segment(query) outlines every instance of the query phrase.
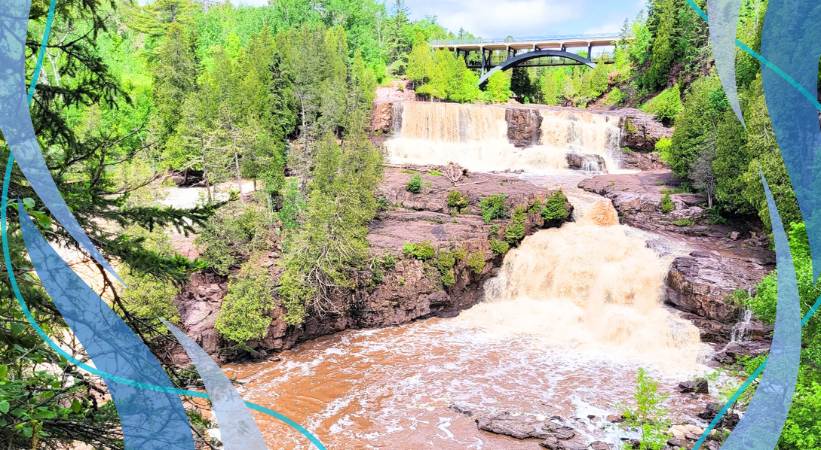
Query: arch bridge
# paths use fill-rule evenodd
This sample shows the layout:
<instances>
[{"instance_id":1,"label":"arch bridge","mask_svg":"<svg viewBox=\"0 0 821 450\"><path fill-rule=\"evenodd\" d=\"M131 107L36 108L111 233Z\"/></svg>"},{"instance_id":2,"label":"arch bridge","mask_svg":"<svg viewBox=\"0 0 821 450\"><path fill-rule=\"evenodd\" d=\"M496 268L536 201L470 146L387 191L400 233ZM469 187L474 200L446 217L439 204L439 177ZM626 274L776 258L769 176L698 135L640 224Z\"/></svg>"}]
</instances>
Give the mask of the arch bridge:
<instances>
[{"instance_id":1,"label":"arch bridge","mask_svg":"<svg viewBox=\"0 0 821 450\"><path fill-rule=\"evenodd\" d=\"M516 67L540 67L585 65L592 68L596 66L593 57L595 48L612 48L619 42L629 38L617 33L611 34L517 38L508 37L504 39L435 41L430 45L435 49L442 49L456 52L457 56L462 56L469 68L481 70L479 86L485 85L493 73ZM609 57L604 53L603 63L612 63L612 53Z\"/></svg>"}]
</instances>

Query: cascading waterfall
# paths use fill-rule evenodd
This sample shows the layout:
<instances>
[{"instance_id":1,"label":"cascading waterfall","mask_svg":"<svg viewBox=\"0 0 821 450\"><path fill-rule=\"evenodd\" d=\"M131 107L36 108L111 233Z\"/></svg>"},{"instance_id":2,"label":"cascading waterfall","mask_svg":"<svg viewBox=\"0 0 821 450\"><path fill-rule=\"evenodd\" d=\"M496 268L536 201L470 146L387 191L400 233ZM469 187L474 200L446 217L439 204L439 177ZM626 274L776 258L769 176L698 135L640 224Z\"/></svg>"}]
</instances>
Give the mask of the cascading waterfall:
<instances>
[{"instance_id":1,"label":"cascading waterfall","mask_svg":"<svg viewBox=\"0 0 821 450\"><path fill-rule=\"evenodd\" d=\"M461 315L461 319L478 328L494 333L535 336L555 346L625 359L632 359L661 368L672 368L684 371L697 369L703 350L697 327L666 310L661 301L663 285L669 262L662 259L627 227L618 224L618 216L608 200L601 200L584 206L584 211L576 222L566 224L558 229L543 230L525 239L520 247L508 253L498 276L485 284L485 301Z\"/></svg>"},{"instance_id":2,"label":"cascading waterfall","mask_svg":"<svg viewBox=\"0 0 821 450\"><path fill-rule=\"evenodd\" d=\"M395 105L394 120L400 124L394 131L394 137L386 142L388 161L395 164L443 165L453 161L472 171L525 171L529 173L550 173L567 168L566 153L591 154L601 156L611 171L619 167L614 155L618 154L620 135L619 119L614 116L583 111L542 108L536 110L542 117L540 144L525 148L518 148L509 141L505 106L422 102L405 102Z\"/></svg>"}]
</instances>

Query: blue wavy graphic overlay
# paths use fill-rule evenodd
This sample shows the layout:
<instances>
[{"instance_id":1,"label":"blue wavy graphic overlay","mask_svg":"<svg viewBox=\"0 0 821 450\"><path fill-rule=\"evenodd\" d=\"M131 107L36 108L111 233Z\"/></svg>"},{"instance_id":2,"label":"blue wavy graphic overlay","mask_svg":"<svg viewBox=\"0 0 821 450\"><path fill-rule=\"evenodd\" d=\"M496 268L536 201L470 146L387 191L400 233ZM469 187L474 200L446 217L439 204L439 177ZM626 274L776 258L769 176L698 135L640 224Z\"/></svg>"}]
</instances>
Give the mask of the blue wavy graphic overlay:
<instances>
[{"instance_id":1,"label":"blue wavy graphic overlay","mask_svg":"<svg viewBox=\"0 0 821 450\"><path fill-rule=\"evenodd\" d=\"M25 87L25 40L27 35L28 15L30 8L30 0L8 0L6 9L8 13L0 17L2 32L2 44L0 48L0 125L4 138L19 166L34 190L54 217L89 255L115 277L118 281L123 282L113 268L94 245L66 204L55 183L47 166L35 134L29 111L29 102ZM45 46L41 46L38 58L39 64L35 70L35 80L39 78ZM50 20L46 29L50 31L52 22ZM50 11L48 16L53 20L54 13Z\"/></svg>"},{"instance_id":2,"label":"blue wavy graphic overlay","mask_svg":"<svg viewBox=\"0 0 821 450\"><path fill-rule=\"evenodd\" d=\"M776 447L789 411L796 385L801 355L801 311L795 270L787 236L778 210L768 183L762 174L761 176L770 213L773 236L776 248L778 274L778 298L774 334L766 366L756 391L742 418L721 448L728 450L750 450L757 449L768 450Z\"/></svg>"},{"instance_id":3,"label":"blue wavy graphic overlay","mask_svg":"<svg viewBox=\"0 0 821 450\"><path fill-rule=\"evenodd\" d=\"M738 119L744 124L744 119L739 101L736 77L736 68L735 64L737 27L741 0L708 0L710 41L718 74L729 102Z\"/></svg>"},{"instance_id":4,"label":"blue wavy graphic overlay","mask_svg":"<svg viewBox=\"0 0 821 450\"><path fill-rule=\"evenodd\" d=\"M219 425L221 441L225 450L266 450L263 436L259 431L253 418L246 409L241 397L234 388L231 382L206 352L182 331L168 321L162 320L163 324L169 329L188 355L204 383L211 400L212 409Z\"/></svg>"},{"instance_id":5,"label":"blue wavy graphic overlay","mask_svg":"<svg viewBox=\"0 0 821 450\"><path fill-rule=\"evenodd\" d=\"M819 168L818 160L821 140L817 111L821 111L817 90L818 60L821 55L821 29L818 25L821 14L821 4L797 0L770 0L762 34L762 55L756 52L738 39L735 45L761 62L765 95L774 130L806 223L816 279L821 268L817 260L821 250L818 245L819 233L819 186L815 178ZM764 428L777 426L779 432L757 440L752 437L742 438L749 427L745 426L732 441L728 440L728 448L751 448L768 450L776 445L786 413L779 424L773 422L761 401L747 409L751 418L746 422ZM796 367L782 365L771 371L780 373L781 383L773 384L774 376L759 386L763 396L769 395L775 407L779 406L774 398L780 390L782 394L794 388L794 380L787 374L797 370L801 355L797 361L788 361ZM711 431L740 396L763 373L769 373L769 358L752 373L708 426L694 448L699 449ZM789 304L793 301L789 286L782 287L781 270L795 273L792 264L787 268L779 260L779 311L783 303ZM777 322L775 334L795 336L794 319L787 324ZM800 327L806 326L821 306L820 297L800 321ZM782 395L781 400L787 404L775 409L774 416L781 418L783 410L789 411L789 399ZM692 9L706 21L707 16L693 0L686 0ZM770 353L780 357L783 365L785 347L779 346L778 353ZM781 68L786 67L798 75L795 79ZM778 326L788 326L788 331L779 331ZM769 206L771 211L777 211L773 201ZM796 110L800 111L798 117L791 116Z\"/></svg>"},{"instance_id":6,"label":"blue wavy graphic overlay","mask_svg":"<svg viewBox=\"0 0 821 450\"><path fill-rule=\"evenodd\" d=\"M20 203L18 211L23 238L31 260L42 284L65 321L97 368L109 373L169 388L174 388L159 362L143 342L128 326L67 264L42 236ZM127 448L165 450L169 448L194 450L194 443L185 410L179 397L175 394L152 391L107 381L107 387L118 412L125 442Z\"/></svg>"},{"instance_id":7,"label":"blue wavy graphic overlay","mask_svg":"<svg viewBox=\"0 0 821 450\"><path fill-rule=\"evenodd\" d=\"M33 316L26 303L19 288L11 261L7 232L7 220L8 192L15 158L10 154L7 160L3 181L0 214L0 225L5 266L13 293L27 321L42 340L60 356L83 370L112 382L131 387L154 392L209 399L209 395L205 393L148 383L113 374L88 365L80 361L53 342ZM0 47L9 54L18 52L23 55L25 32L19 29L27 26L27 12L30 5L27 1L10 1L7 10L0 18ZM35 68L29 88L26 103L31 103L35 92L56 10L56 0L51 0ZM244 402L247 408L263 413L284 423L304 436L318 449L325 450L324 445L316 437L303 427L284 415L263 406L250 402ZM21 89L0 82L0 101L4 105L15 105L25 90L23 84ZM12 66L0 66L0 78L12 79ZM18 111L14 108L0 109L0 114L13 114ZM26 11L17 15L12 11ZM7 122L15 119L5 118ZM22 67L18 73L24 73ZM27 108L24 113L28 116Z\"/></svg>"}]
</instances>

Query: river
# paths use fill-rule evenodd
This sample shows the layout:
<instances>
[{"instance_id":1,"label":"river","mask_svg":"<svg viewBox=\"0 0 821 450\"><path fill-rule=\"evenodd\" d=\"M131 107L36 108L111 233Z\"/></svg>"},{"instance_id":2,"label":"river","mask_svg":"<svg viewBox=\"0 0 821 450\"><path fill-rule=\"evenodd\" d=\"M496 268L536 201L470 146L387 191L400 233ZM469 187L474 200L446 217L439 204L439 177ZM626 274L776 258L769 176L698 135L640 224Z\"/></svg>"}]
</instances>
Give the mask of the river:
<instances>
[{"instance_id":1,"label":"river","mask_svg":"<svg viewBox=\"0 0 821 450\"><path fill-rule=\"evenodd\" d=\"M700 343L697 329L662 304L663 280L672 257L689 251L672 245L659 252L646 245L659 237L620 224L610 201L575 187L586 174L566 169L565 151L595 154L604 157L611 171L618 170L618 131L610 117L577 112L546 112L540 146L519 150L505 141L504 108L414 103L406 107L394 138L386 142L388 160L394 163L441 164L454 160L473 170L520 170L520 176L540 185L563 188L576 208L575 222L534 234L507 255L498 276L485 284L485 300L456 317L429 319L391 328L349 331L307 342L268 361L226 365L226 372L240 381L243 397L283 413L316 433L329 448L352 449L538 449L538 441L521 441L479 430L466 412L510 411L547 417L560 416L588 441L602 440L618 448L621 437L630 436L605 420L607 415L621 412L632 400L637 369L645 367L671 396L666 405L674 421L694 421L693 405L669 388L684 379L709 371L702 363L710 349ZM310 448L306 440L286 426L266 416L256 416L271 448Z\"/></svg>"}]
</instances>

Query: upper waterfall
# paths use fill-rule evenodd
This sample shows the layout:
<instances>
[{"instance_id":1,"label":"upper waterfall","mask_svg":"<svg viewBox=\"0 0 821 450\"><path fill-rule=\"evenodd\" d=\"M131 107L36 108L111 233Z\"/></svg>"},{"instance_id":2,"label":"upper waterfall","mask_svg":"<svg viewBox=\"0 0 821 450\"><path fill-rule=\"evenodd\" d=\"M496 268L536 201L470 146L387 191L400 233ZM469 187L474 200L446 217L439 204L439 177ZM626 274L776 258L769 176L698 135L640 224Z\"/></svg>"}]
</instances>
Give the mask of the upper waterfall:
<instances>
[{"instance_id":1,"label":"upper waterfall","mask_svg":"<svg viewBox=\"0 0 821 450\"><path fill-rule=\"evenodd\" d=\"M388 161L397 164L445 164L453 162L474 171L524 171L532 173L548 173L568 167L567 154L594 155L591 169L606 170L594 161L603 160L610 172L618 168L617 158L621 136L618 116L572 109L513 107L508 106L420 102L404 102L395 104L393 137L386 142ZM510 114L511 110L526 114Z\"/></svg>"}]
</instances>

